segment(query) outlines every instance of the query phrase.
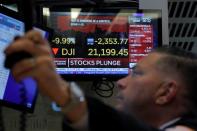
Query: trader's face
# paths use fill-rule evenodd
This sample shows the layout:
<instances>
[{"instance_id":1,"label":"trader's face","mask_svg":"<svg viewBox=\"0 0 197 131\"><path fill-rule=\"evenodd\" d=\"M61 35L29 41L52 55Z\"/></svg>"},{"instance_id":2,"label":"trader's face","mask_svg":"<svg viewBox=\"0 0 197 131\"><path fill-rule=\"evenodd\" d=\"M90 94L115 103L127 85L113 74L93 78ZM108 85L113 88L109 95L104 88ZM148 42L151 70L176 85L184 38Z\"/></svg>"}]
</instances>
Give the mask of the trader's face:
<instances>
[{"instance_id":1,"label":"trader's face","mask_svg":"<svg viewBox=\"0 0 197 131\"><path fill-rule=\"evenodd\" d=\"M136 113L146 110L151 110L151 109L154 105L154 96L157 90L160 86L162 82L162 77L161 73L157 70L156 65L157 61L162 57L161 54L157 53L151 53L146 57L145 57L141 60L139 62L133 69L128 76L125 77L116 82L120 90L117 96L119 102L117 106L118 109L125 111L128 113L131 112L135 114Z\"/></svg>"}]
</instances>

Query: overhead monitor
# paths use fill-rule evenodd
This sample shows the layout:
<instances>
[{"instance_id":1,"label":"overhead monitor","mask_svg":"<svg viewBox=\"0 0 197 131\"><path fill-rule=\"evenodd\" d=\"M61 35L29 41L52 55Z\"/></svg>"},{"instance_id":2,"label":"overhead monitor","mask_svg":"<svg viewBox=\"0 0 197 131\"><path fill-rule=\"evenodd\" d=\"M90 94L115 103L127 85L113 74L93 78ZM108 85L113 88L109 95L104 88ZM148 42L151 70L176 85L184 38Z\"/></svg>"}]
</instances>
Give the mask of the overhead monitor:
<instances>
[{"instance_id":1,"label":"overhead monitor","mask_svg":"<svg viewBox=\"0 0 197 131\"><path fill-rule=\"evenodd\" d=\"M152 49L162 44L161 35L162 30L161 21L161 10L140 10L131 8L115 7L82 7L82 8L71 6L62 8L52 7L48 9L48 15L44 14L45 16L46 25L54 29L54 33L52 41L50 42L55 59L54 60L57 67L57 72L63 76L66 80L94 80L103 79L116 80L128 74L130 69L143 57L147 55ZM45 11L48 8L44 8Z\"/></svg>"}]
</instances>

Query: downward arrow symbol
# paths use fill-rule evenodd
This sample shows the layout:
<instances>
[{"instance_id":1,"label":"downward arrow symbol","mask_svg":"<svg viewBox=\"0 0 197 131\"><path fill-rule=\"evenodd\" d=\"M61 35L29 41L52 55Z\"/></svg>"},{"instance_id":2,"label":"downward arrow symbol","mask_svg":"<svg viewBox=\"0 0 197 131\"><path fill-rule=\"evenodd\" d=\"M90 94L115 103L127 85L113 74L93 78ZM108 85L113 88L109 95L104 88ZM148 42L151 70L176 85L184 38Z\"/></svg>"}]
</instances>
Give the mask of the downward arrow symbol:
<instances>
[{"instance_id":1,"label":"downward arrow symbol","mask_svg":"<svg viewBox=\"0 0 197 131\"><path fill-rule=\"evenodd\" d=\"M60 48L52 48L53 54L56 55L59 49Z\"/></svg>"}]
</instances>

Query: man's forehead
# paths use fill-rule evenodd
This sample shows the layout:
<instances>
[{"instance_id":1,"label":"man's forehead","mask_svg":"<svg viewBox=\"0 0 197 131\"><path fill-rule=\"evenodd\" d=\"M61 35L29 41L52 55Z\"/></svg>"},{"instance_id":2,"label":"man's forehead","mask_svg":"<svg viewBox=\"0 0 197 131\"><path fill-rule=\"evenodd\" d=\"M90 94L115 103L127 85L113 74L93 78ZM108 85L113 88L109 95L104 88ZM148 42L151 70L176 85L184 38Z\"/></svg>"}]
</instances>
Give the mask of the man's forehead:
<instances>
[{"instance_id":1,"label":"man's forehead","mask_svg":"<svg viewBox=\"0 0 197 131\"><path fill-rule=\"evenodd\" d=\"M134 68L142 68L146 66L151 66L155 65L158 61L159 60L160 60L163 55L158 53L150 53L149 55L143 58L138 62Z\"/></svg>"}]
</instances>

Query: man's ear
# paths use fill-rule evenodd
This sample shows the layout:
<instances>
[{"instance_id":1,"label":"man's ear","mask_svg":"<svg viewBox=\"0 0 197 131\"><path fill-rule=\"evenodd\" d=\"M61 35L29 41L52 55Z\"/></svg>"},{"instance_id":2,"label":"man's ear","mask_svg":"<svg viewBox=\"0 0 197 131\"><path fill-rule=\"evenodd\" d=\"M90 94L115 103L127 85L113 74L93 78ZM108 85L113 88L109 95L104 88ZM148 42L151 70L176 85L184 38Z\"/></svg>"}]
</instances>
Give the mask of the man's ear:
<instances>
[{"instance_id":1,"label":"man's ear","mask_svg":"<svg viewBox=\"0 0 197 131\"><path fill-rule=\"evenodd\" d=\"M165 81L165 82L161 84L157 91L155 95L155 103L161 105L162 105L172 102L175 97L176 97L177 93L178 86L176 82L177 81Z\"/></svg>"}]
</instances>

